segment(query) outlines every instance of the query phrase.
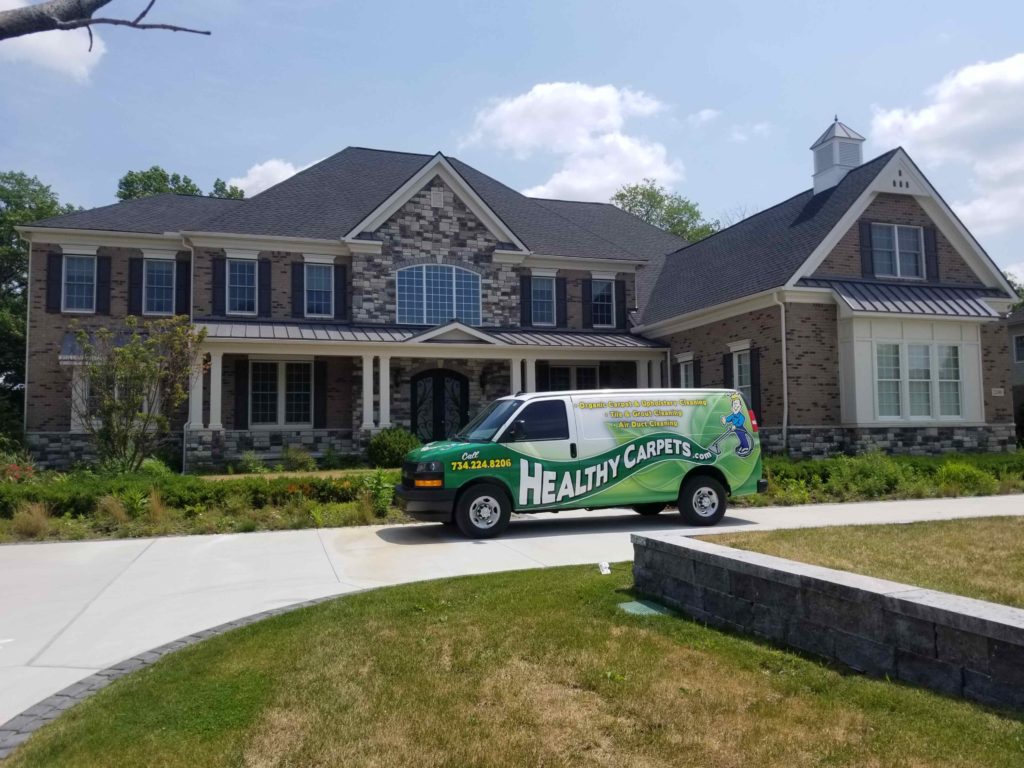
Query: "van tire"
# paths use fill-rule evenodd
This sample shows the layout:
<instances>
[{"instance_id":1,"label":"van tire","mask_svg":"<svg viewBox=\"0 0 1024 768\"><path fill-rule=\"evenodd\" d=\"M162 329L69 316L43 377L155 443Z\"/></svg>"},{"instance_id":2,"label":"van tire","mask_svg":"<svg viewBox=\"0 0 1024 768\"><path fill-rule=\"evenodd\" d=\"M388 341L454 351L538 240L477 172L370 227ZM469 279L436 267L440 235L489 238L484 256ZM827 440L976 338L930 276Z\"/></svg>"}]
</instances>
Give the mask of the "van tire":
<instances>
[{"instance_id":1,"label":"van tire","mask_svg":"<svg viewBox=\"0 0 1024 768\"><path fill-rule=\"evenodd\" d=\"M645 504L641 504L632 506L633 511L642 516L654 516L660 514L665 509L666 505L665 503L649 503Z\"/></svg>"},{"instance_id":2,"label":"van tire","mask_svg":"<svg viewBox=\"0 0 1024 768\"><path fill-rule=\"evenodd\" d=\"M705 474L691 475L683 482L680 492L678 504L680 513L687 524L695 526L712 526L718 523L725 514L727 506L727 494L722 484L714 478Z\"/></svg>"},{"instance_id":3,"label":"van tire","mask_svg":"<svg viewBox=\"0 0 1024 768\"><path fill-rule=\"evenodd\" d=\"M462 534L470 539L484 539L497 537L506 529L511 518L511 502L505 490L500 486L489 483L482 483L468 487L460 496L456 505L455 522Z\"/></svg>"}]
</instances>

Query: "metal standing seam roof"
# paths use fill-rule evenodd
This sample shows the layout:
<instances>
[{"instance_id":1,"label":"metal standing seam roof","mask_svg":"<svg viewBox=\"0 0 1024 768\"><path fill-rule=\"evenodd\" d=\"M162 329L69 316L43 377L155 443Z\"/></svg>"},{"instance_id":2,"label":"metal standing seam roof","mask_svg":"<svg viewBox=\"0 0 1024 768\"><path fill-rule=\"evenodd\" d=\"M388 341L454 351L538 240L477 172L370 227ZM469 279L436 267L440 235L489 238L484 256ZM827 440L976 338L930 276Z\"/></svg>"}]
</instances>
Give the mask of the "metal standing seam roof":
<instances>
[{"instance_id":1,"label":"metal standing seam roof","mask_svg":"<svg viewBox=\"0 0 1024 768\"><path fill-rule=\"evenodd\" d=\"M421 334L425 329L417 326L402 327L379 325L352 325L309 323L197 321L206 331L208 339L229 340L306 341L336 343L363 343L370 344L406 342ZM656 349L664 347L662 343L628 333L599 333L534 329L495 329L479 328L482 333L511 346ZM421 343L440 345L451 342L428 340Z\"/></svg>"},{"instance_id":2,"label":"metal standing seam roof","mask_svg":"<svg viewBox=\"0 0 1024 768\"><path fill-rule=\"evenodd\" d=\"M954 317L999 318L999 314L982 300L989 297L1003 297L1003 291L997 288L898 283L898 284L875 281L805 278L798 283L807 287L829 288L834 291L850 309L856 312L873 312Z\"/></svg>"}]
</instances>

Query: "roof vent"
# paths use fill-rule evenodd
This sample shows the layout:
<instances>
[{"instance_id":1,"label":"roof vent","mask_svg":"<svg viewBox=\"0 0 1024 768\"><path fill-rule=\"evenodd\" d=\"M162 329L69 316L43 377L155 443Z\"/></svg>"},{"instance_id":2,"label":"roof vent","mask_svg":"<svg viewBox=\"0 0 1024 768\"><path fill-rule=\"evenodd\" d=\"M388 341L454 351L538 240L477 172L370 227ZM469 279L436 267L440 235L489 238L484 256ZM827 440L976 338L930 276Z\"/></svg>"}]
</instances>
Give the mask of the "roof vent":
<instances>
[{"instance_id":1,"label":"roof vent","mask_svg":"<svg viewBox=\"0 0 1024 768\"><path fill-rule=\"evenodd\" d=\"M831 188L840 182L850 170L863 163L862 148L865 138L838 120L837 115L834 121L811 147L814 158L814 173L813 177L815 194Z\"/></svg>"},{"instance_id":2,"label":"roof vent","mask_svg":"<svg viewBox=\"0 0 1024 768\"><path fill-rule=\"evenodd\" d=\"M436 208L442 208L444 204L444 192L443 187L437 186L431 187L431 207Z\"/></svg>"}]
</instances>

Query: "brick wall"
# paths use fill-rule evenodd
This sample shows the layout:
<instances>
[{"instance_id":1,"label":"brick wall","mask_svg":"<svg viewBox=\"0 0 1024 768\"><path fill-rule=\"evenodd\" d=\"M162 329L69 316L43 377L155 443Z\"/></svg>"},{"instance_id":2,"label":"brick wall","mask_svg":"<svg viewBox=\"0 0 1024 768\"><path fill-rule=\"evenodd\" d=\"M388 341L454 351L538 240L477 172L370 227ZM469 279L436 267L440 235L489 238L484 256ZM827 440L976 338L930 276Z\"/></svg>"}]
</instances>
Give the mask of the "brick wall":
<instances>
[{"instance_id":1,"label":"brick wall","mask_svg":"<svg viewBox=\"0 0 1024 768\"><path fill-rule=\"evenodd\" d=\"M766 426L782 425L782 367L780 315L778 307L771 307L746 313L674 334L664 339L670 344L673 355L683 352L693 352L695 359L701 360L701 385L705 387L720 387L724 385L723 366L723 355L729 352L728 343L749 339L760 351L762 413L757 414L759 423Z\"/></svg>"},{"instance_id":2,"label":"brick wall","mask_svg":"<svg viewBox=\"0 0 1024 768\"><path fill-rule=\"evenodd\" d=\"M882 193L878 195L865 212L860 221L909 225L925 227L934 225L931 219L912 196ZM860 250L859 221L847 232L814 273L815 277L862 277ZM936 227L936 240L939 271L939 282L955 284L977 285L981 282L946 237Z\"/></svg>"},{"instance_id":3,"label":"brick wall","mask_svg":"<svg viewBox=\"0 0 1024 768\"><path fill-rule=\"evenodd\" d=\"M790 424L794 426L816 426L837 425L841 423L837 317L837 307L833 304L788 303L786 307L786 317Z\"/></svg>"},{"instance_id":4,"label":"brick wall","mask_svg":"<svg viewBox=\"0 0 1024 768\"><path fill-rule=\"evenodd\" d=\"M981 324L982 378L985 422L991 424L1014 423L1011 370L1011 352L1005 322L990 322ZM1003 389L1004 395L997 397L992 394L992 388Z\"/></svg>"}]
</instances>

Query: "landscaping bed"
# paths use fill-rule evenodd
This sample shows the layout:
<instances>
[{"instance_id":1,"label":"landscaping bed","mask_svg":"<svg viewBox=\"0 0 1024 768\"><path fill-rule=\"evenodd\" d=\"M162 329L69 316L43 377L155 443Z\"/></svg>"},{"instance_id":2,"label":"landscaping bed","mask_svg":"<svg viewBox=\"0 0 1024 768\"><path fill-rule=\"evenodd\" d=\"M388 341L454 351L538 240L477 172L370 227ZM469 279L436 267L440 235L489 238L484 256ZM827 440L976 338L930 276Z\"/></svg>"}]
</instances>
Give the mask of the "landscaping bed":
<instances>
[{"instance_id":1,"label":"landscaping bed","mask_svg":"<svg viewBox=\"0 0 1024 768\"><path fill-rule=\"evenodd\" d=\"M252 625L170 655L152 667L118 681L41 730L10 758L9 766L189 766L238 765L453 766L592 765L703 766L858 766L869 765L1018 766L1024 758L1024 724L1019 719L921 690L843 673L799 656L680 618L626 615L616 605L629 599L630 567L623 563L603 577L594 566L507 573L409 585L349 596Z\"/></svg>"},{"instance_id":2,"label":"landscaping bed","mask_svg":"<svg viewBox=\"0 0 1024 768\"><path fill-rule=\"evenodd\" d=\"M710 542L927 588L1024 608L1024 517L991 517L892 525L845 526L715 535L706 538Z\"/></svg>"}]
</instances>

